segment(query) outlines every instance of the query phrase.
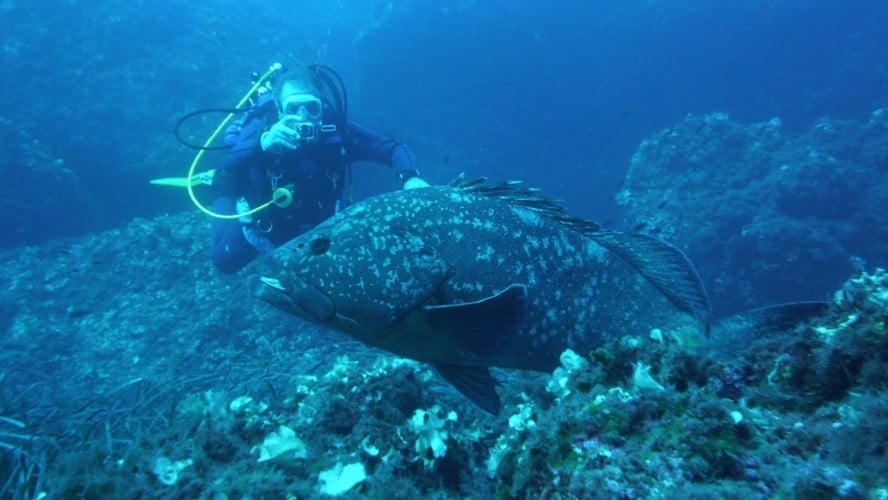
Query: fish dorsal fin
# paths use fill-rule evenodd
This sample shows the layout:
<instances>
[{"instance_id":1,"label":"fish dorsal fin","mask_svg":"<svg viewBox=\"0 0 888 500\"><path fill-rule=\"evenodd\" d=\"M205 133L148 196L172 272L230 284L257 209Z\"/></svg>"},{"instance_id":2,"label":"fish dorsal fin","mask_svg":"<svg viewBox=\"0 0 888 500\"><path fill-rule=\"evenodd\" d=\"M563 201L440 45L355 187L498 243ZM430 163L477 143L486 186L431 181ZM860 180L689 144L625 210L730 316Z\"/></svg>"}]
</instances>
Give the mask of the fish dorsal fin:
<instances>
[{"instance_id":1,"label":"fish dorsal fin","mask_svg":"<svg viewBox=\"0 0 888 500\"><path fill-rule=\"evenodd\" d=\"M496 183L488 183L485 177L469 180L460 175L448 185L453 188L479 195L497 198L512 204L526 208L583 233L600 230L600 225L592 221L567 215L560 199L540 197L539 189L521 186L522 181L514 180L509 180Z\"/></svg>"}]
</instances>

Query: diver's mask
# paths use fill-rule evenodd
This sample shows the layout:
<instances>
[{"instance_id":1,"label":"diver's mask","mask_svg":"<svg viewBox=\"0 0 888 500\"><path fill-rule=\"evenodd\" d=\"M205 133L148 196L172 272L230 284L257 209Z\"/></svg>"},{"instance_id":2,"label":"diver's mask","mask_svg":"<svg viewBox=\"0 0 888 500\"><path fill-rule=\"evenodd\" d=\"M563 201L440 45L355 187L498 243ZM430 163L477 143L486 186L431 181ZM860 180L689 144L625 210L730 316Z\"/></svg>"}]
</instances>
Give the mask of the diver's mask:
<instances>
[{"instance_id":1,"label":"diver's mask","mask_svg":"<svg viewBox=\"0 0 888 500\"><path fill-rule=\"evenodd\" d=\"M283 101L281 107L282 119L287 126L297 131L301 140L312 141L317 139L323 113L323 103L318 97L312 94L297 93L287 96Z\"/></svg>"}]
</instances>

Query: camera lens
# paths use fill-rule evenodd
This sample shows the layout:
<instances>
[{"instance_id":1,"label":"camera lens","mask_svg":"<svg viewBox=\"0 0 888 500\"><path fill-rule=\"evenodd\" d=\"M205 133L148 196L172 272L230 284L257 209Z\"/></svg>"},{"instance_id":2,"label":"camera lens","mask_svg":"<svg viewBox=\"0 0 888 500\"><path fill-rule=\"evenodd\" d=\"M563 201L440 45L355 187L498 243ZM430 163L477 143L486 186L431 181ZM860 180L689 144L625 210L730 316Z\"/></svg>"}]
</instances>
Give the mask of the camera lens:
<instances>
[{"instance_id":1,"label":"camera lens","mask_svg":"<svg viewBox=\"0 0 888 500\"><path fill-rule=\"evenodd\" d=\"M315 129L313 125L304 123L297 126L297 131L302 139L313 139L315 134Z\"/></svg>"}]
</instances>

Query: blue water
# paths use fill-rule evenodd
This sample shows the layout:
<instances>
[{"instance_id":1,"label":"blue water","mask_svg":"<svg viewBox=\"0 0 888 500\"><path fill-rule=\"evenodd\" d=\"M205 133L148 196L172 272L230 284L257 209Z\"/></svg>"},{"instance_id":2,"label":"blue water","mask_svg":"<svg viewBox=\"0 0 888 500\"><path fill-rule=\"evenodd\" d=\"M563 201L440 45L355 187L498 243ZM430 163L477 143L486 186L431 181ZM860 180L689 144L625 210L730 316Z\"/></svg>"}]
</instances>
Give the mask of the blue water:
<instances>
[{"instance_id":1,"label":"blue water","mask_svg":"<svg viewBox=\"0 0 888 500\"><path fill-rule=\"evenodd\" d=\"M779 117L783 136L804 135L819 119L848 120L780 150L790 159L751 165L766 171L753 185L770 191L771 211L745 210L759 201L732 170L715 162L707 173L729 184L716 222L691 212L705 204L691 193L654 193L629 224L654 234L692 235L696 240L688 250L720 314L785 300L827 300L855 270L888 265L885 213L888 131L884 118L864 130L874 110L888 107L888 4L883 0L434 1L148 0L0 0L0 251L117 228L135 219L195 210L182 189L151 186L149 179L184 176L196 152L178 143L172 129L181 116L199 109L232 107L269 64L324 63L340 71L349 91L351 119L406 142L415 153L424 179L443 184L457 175L522 180L563 201L571 213L617 227L625 222L616 201L634 153L645 140L672 128L684 130L660 144L730 145L730 137L691 133L687 130L738 130L742 146L754 149L747 126ZM286 320L247 296L243 281L210 271L207 223L182 228L181 221L202 219L177 216L135 225L108 236L7 254L0 304L0 425L4 441L65 444L55 475L71 474L50 496L86 490L77 471L99 471L120 497L130 487L156 487L151 467L160 452L184 459L195 447L188 417L168 425L164 416L193 412L245 393L280 405L287 387L311 373L318 400L330 396L332 416L301 424L300 433L316 428L315 447L339 419L340 400L357 423L369 421L374 445L386 439L412 454L413 444L375 420L402 397L409 415L422 397L438 400L427 379L402 368L394 383L353 384L369 365L355 365L348 384L322 377L342 353L357 349L357 344ZM860 277L837 320L833 318L818 332L859 328L860 344L774 347L750 356L747 393L760 413L792 411L767 423L754 418L756 440L783 436L757 459L750 440L742 470L750 483L781 476L782 463L811 464L811 489L818 492L817 467L845 489L842 473L858 479L885 477L881 447L866 452L873 465L850 472L860 444L884 435L884 397L850 398L838 408L807 400L814 387L835 398L885 387L881 360L863 360L882 346L865 335L885 329L879 308L858 315L866 297ZM356 198L398 188L387 167L362 163L354 167ZM200 144L225 115L215 113L189 120L181 130L188 141ZM678 370L694 372L695 398L717 394L706 363ZM639 467L632 448L614 449L611 470L634 474ZM216 471L239 471L231 457L193 474L212 492ZM143 399L145 423L130 429L116 414ZM656 354L679 344L644 344L662 373L680 357ZM366 428L355 427L350 448L330 445L326 460L357 451ZM28 465L1 445L0 473ZM811 417L804 421L778 392L794 390ZM505 414L496 425L459 416L464 429L506 429ZM688 213L693 226L658 227L665 215ZM667 414L659 428L704 435ZM577 444L598 449L581 415ZM198 171L219 167L224 155L216 151L205 156ZM730 409L719 391L711 420ZM318 465L287 477L307 476L312 492ZM629 385L628 372L607 380L607 385ZM883 297L884 274L868 285ZM140 431L164 427L145 445ZM691 178L700 165L688 161L681 175ZM685 443L678 433L677 449L715 448ZM296 410L273 407L283 423ZM647 486L672 483L669 470ZM820 372L795 368L820 359ZM540 413L540 427L562 423ZM721 382L741 372L728 365ZM208 204L213 196L203 188L196 193ZM246 448L236 460L254 463ZM670 448L656 451L673 463ZM536 383L530 397L546 396ZM243 442L261 442L260 432Z\"/></svg>"},{"instance_id":2,"label":"blue water","mask_svg":"<svg viewBox=\"0 0 888 500\"><path fill-rule=\"evenodd\" d=\"M440 136L454 156L452 163L477 161L476 174L524 178L551 191L581 213L606 219L611 207L606 201L623 178L628 161L641 139L680 120L686 113L726 112L739 121L761 121L779 115L788 134L806 127L820 116L859 117L886 103L885 55L880 49L888 39L886 7L878 2L690 2L682 6L672 2L558 2L471 2L471 6L442 9L429 4L395 20L363 50L361 94L372 108L388 108L400 130L423 130L423 135ZM420 156L433 168L440 157L420 151Z\"/></svg>"},{"instance_id":3,"label":"blue water","mask_svg":"<svg viewBox=\"0 0 888 500\"><path fill-rule=\"evenodd\" d=\"M64 230L52 226L51 217L38 217L29 225L26 209L20 214L29 230L3 240L4 246L124 223L133 217L189 209L184 195L147 186L148 178L182 175L193 153L177 145L170 131L177 117L195 109L233 105L249 85L250 74L274 62L322 62L336 67L346 79L352 98L352 118L410 143L421 162L423 176L440 183L459 173L523 179L564 200L575 213L608 222L616 215L610 199L620 186L631 155L641 140L692 113L724 112L743 123L781 117L787 133L804 129L819 117L860 118L888 101L888 72L883 47L888 45L888 10L882 1L596 2L427 1L383 2L348 1L332 2L217 1L209 5L165 0L147 3L47 1L35 6L11 0L0 4L2 118L40 142L80 178L101 215L89 220L67 221ZM359 169L357 192L364 195L394 187L389 173L370 166ZM203 139L221 115L190 123L194 139ZM204 166L209 169L219 158L210 156Z\"/></svg>"}]
</instances>

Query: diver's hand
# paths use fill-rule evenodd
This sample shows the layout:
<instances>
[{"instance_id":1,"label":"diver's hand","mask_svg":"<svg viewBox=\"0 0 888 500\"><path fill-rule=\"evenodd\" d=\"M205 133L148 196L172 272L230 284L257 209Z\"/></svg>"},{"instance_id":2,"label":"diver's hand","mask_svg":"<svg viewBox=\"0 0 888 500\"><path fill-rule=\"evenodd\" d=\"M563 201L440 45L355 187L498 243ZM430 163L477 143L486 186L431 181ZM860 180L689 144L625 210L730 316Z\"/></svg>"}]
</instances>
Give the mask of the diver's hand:
<instances>
[{"instance_id":1,"label":"diver's hand","mask_svg":"<svg viewBox=\"0 0 888 500\"><path fill-rule=\"evenodd\" d=\"M301 145L299 133L295 130L288 126L284 120L280 120L260 136L260 145L262 150L266 152L277 153L285 151L290 151L298 149Z\"/></svg>"},{"instance_id":2,"label":"diver's hand","mask_svg":"<svg viewBox=\"0 0 888 500\"><path fill-rule=\"evenodd\" d=\"M403 189L415 189L429 186L428 183L419 177L419 171L412 167L410 168L403 168L396 170L396 175Z\"/></svg>"},{"instance_id":3,"label":"diver's hand","mask_svg":"<svg viewBox=\"0 0 888 500\"><path fill-rule=\"evenodd\" d=\"M405 190L429 187L429 183L428 183L419 177L415 176L406 180L403 185L403 189Z\"/></svg>"}]
</instances>

